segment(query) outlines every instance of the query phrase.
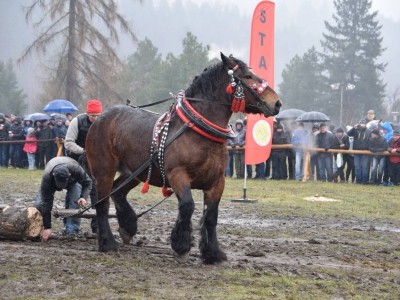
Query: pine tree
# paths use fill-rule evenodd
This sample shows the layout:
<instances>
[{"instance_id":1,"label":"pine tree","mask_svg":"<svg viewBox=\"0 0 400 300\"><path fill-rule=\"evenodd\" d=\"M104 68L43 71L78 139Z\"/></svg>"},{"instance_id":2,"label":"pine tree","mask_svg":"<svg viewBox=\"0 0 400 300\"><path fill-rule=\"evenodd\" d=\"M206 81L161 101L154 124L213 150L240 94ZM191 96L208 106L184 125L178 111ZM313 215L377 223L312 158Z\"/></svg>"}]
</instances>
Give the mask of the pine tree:
<instances>
[{"instance_id":1,"label":"pine tree","mask_svg":"<svg viewBox=\"0 0 400 300\"><path fill-rule=\"evenodd\" d=\"M21 116L25 113L28 106L25 101L26 96L23 92L23 90L18 88L18 84L11 59L6 65L3 61L0 61L0 102L1 112L7 114L13 113Z\"/></svg>"},{"instance_id":2,"label":"pine tree","mask_svg":"<svg viewBox=\"0 0 400 300\"><path fill-rule=\"evenodd\" d=\"M307 111L321 111L321 90L322 82L318 54L314 46L312 47L301 57L297 55L289 61L282 73L282 82L279 86L280 96L284 101L284 105L285 109L295 108Z\"/></svg>"},{"instance_id":3,"label":"pine tree","mask_svg":"<svg viewBox=\"0 0 400 300\"><path fill-rule=\"evenodd\" d=\"M382 104L384 99L385 87L380 77L381 73L384 72L386 64L376 62L383 51L382 45L381 28L377 20L377 12L370 13L372 0L333 0L337 13L333 15L334 25L325 22L327 33L323 34L323 40L321 44L323 48L322 56L323 60L322 68L324 69L326 94L330 94L325 104L325 111L329 113L332 118L337 119L340 113L340 92L330 90L330 85L336 83L346 84L350 83L356 86L354 90L344 92L343 103L343 119L345 124L350 124L358 121L361 117L365 117L366 113L369 109L374 109L377 116L382 116L383 112Z\"/></svg>"}]
</instances>

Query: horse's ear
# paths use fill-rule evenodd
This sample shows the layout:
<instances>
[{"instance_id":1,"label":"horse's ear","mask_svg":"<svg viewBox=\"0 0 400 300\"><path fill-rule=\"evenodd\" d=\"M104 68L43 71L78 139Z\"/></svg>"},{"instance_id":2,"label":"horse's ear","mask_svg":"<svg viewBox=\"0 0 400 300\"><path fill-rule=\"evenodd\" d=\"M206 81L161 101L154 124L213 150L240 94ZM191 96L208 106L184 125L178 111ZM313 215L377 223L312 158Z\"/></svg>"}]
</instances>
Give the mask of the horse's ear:
<instances>
[{"instance_id":1,"label":"horse's ear","mask_svg":"<svg viewBox=\"0 0 400 300\"><path fill-rule=\"evenodd\" d=\"M221 59L223 63L227 68L231 69L238 64L231 58L231 56L229 57L225 56L221 51L220 55L221 53Z\"/></svg>"}]
</instances>

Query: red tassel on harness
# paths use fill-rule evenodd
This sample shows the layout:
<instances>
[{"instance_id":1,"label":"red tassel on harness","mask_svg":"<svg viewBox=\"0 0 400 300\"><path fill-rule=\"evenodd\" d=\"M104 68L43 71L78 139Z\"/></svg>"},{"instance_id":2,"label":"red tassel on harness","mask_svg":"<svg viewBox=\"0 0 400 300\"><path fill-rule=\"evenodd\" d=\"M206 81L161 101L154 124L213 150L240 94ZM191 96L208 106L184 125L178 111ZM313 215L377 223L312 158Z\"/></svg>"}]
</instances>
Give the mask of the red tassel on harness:
<instances>
[{"instance_id":1,"label":"red tassel on harness","mask_svg":"<svg viewBox=\"0 0 400 300\"><path fill-rule=\"evenodd\" d=\"M244 112L245 108L245 100L243 97L240 102L240 106L239 110L240 112Z\"/></svg>"},{"instance_id":2,"label":"red tassel on harness","mask_svg":"<svg viewBox=\"0 0 400 300\"><path fill-rule=\"evenodd\" d=\"M232 102L231 109L232 112L234 113L238 112L236 110L236 106L237 100L235 97Z\"/></svg>"},{"instance_id":3,"label":"red tassel on harness","mask_svg":"<svg viewBox=\"0 0 400 300\"><path fill-rule=\"evenodd\" d=\"M141 193L143 193L143 194L148 192L149 188L149 181L147 180L144 184L142 188Z\"/></svg>"},{"instance_id":4,"label":"red tassel on harness","mask_svg":"<svg viewBox=\"0 0 400 300\"><path fill-rule=\"evenodd\" d=\"M235 91L235 87L231 84L233 83L231 83L227 86L226 91L228 94L233 94Z\"/></svg>"},{"instance_id":5,"label":"red tassel on harness","mask_svg":"<svg viewBox=\"0 0 400 300\"><path fill-rule=\"evenodd\" d=\"M172 195L173 193L173 191L168 189L164 186L162 188L162 193L164 197L168 197Z\"/></svg>"},{"instance_id":6,"label":"red tassel on harness","mask_svg":"<svg viewBox=\"0 0 400 300\"><path fill-rule=\"evenodd\" d=\"M241 101L241 99L235 98L234 97L233 103L235 104L234 111L235 113L239 112Z\"/></svg>"}]
</instances>

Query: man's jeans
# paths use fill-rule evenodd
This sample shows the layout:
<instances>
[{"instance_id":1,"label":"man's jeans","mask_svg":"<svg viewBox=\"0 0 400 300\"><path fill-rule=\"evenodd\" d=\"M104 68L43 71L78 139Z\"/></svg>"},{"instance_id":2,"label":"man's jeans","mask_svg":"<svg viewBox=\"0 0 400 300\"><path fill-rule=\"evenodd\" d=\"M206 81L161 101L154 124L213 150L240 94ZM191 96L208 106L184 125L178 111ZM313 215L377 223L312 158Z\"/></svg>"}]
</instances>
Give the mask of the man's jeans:
<instances>
[{"instance_id":1,"label":"man's jeans","mask_svg":"<svg viewBox=\"0 0 400 300\"><path fill-rule=\"evenodd\" d=\"M322 181L326 181L331 182L332 180L332 176L333 172L332 167L332 155L324 154L322 157L319 153L318 157L319 173L321 182ZM326 175L325 173L326 170Z\"/></svg>"},{"instance_id":2,"label":"man's jeans","mask_svg":"<svg viewBox=\"0 0 400 300\"><path fill-rule=\"evenodd\" d=\"M82 189L81 185L79 183L75 183L75 184L68 188L65 200L65 208L68 209L79 209L79 205L76 203L80 198L81 193ZM81 219L82 218L70 217L66 219L65 226L66 230L66 234L77 234L80 227ZM38 210L40 208L41 198L41 190L39 187L39 191L36 198L35 206Z\"/></svg>"},{"instance_id":3,"label":"man's jeans","mask_svg":"<svg viewBox=\"0 0 400 300\"><path fill-rule=\"evenodd\" d=\"M232 151L228 151L228 161L227 168L225 172L225 175L228 176L232 177L233 175L233 155Z\"/></svg>"},{"instance_id":4,"label":"man's jeans","mask_svg":"<svg viewBox=\"0 0 400 300\"><path fill-rule=\"evenodd\" d=\"M386 157L384 156L382 156L377 158L373 157L372 160L371 180L371 183L376 184L381 184L382 180L382 176L385 168L386 162ZM376 177L377 172L378 170L378 177Z\"/></svg>"},{"instance_id":5,"label":"man's jeans","mask_svg":"<svg viewBox=\"0 0 400 300\"><path fill-rule=\"evenodd\" d=\"M9 156L11 160L10 163L11 166L21 168L22 166L21 158L22 150L22 144L11 144L9 147Z\"/></svg>"},{"instance_id":6,"label":"man's jeans","mask_svg":"<svg viewBox=\"0 0 400 300\"><path fill-rule=\"evenodd\" d=\"M9 145L7 144L0 144L0 166L7 167L8 167L9 153Z\"/></svg>"},{"instance_id":7,"label":"man's jeans","mask_svg":"<svg viewBox=\"0 0 400 300\"><path fill-rule=\"evenodd\" d=\"M368 155L355 154L354 157L355 172L357 185L358 184L366 184L368 181L368 175L369 165L368 167L369 162Z\"/></svg>"},{"instance_id":8,"label":"man's jeans","mask_svg":"<svg viewBox=\"0 0 400 300\"><path fill-rule=\"evenodd\" d=\"M265 165L263 161L262 163L260 163L255 165L255 169L256 173L255 178L264 179L265 179Z\"/></svg>"},{"instance_id":9,"label":"man's jeans","mask_svg":"<svg viewBox=\"0 0 400 300\"><path fill-rule=\"evenodd\" d=\"M302 180L303 176L304 162L304 153L302 152L296 152L296 159L295 170L295 174L296 180Z\"/></svg>"}]
</instances>

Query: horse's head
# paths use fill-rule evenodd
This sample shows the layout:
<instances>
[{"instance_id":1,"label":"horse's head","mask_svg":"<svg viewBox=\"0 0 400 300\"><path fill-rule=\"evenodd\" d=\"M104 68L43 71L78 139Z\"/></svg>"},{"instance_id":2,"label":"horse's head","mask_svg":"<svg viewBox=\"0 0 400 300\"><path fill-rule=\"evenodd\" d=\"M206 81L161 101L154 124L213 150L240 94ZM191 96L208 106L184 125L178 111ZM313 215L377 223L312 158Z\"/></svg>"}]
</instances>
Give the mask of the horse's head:
<instances>
[{"instance_id":1,"label":"horse's head","mask_svg":"<svg viewBox=\"0 0 400 300\"><path fill-rule=\"evenodd\" d=\"M245 63L231 56L227 57L221 52L221 58L224 65L228 70L227 71L231 78L231 92L234 93L233 98L232 110L235 112L239 111L243 111L247 113L259 114L264 114L265 117L273 116L278 114L282 103L279 97L266 81L260 78L254 73L251 70ZM239 109L241 101L245 101L241 107ZM235 101L237 101L236 109L235 106Z\"/></svg>"}]
</instances>

